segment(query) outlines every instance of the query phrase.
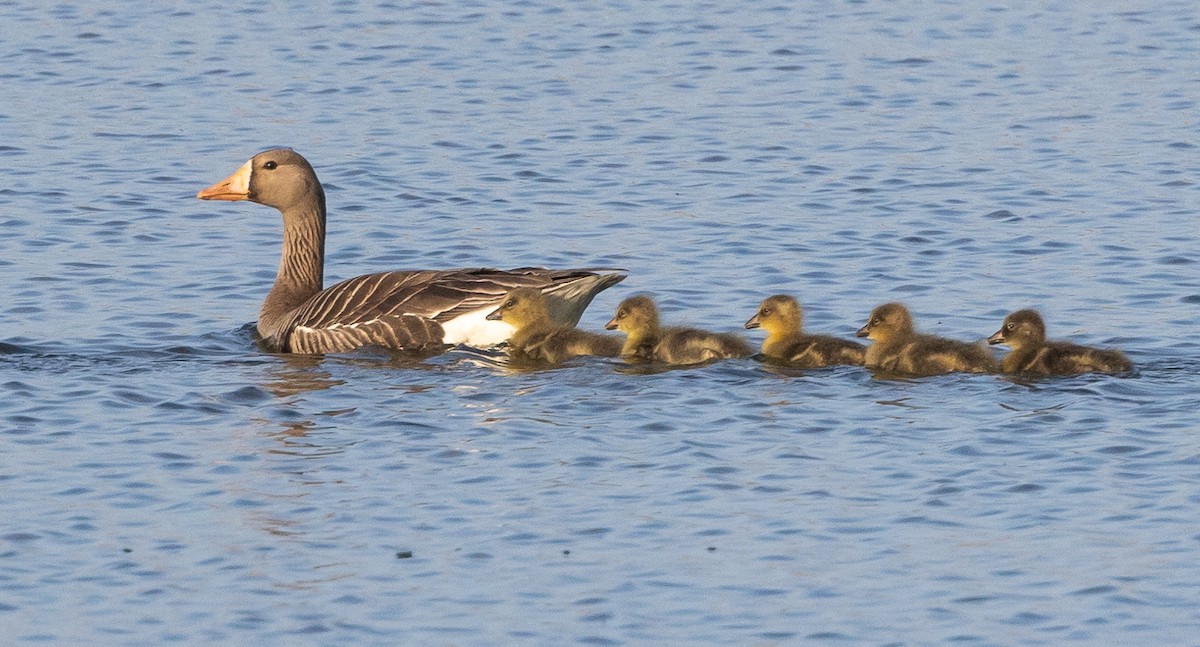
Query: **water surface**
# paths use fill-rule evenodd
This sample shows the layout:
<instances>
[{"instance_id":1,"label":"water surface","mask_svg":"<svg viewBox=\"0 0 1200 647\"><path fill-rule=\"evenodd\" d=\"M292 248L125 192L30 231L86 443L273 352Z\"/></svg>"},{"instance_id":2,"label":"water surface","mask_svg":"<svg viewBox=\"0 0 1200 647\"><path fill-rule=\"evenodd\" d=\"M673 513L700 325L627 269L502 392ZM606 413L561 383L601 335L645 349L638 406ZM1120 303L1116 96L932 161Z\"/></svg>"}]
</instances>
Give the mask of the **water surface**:
<instances>
[{"instance_id":1,"label":"water surface","mask_svg":"<svg viewBox=\"0 0 1200 647\"><path fill-rule=\"evenodd\" d=\"M1200 623L1199 440L1197 173L1200 24L1190 3L1059 5L1018 9L938 3L764 5L484 2L469 3L197 4L186 10L106 4L0 5L5 102L0 107L0 262L7 288L0 310L0 630L12 644L978 644L1193 644ZM1020 382L987 375L880 381L853 367L803 372L767 368L750 359L653 374L594 359L547 371L511 371L481 354L457 351L422 362L370 352L330 358L287 358L259 352L249 331L278 263L279 216L263 206L196 202L194 193L273 145L291 145L315 163L330 203L328 282L379 269L473 266L627 267L630 279L597 298L580 325L598 330L623 295L652 292L669 320L734 331L773 292L799 295L811 330L849 336L879 302L905 300L925 331L981 340L1015 308L1041 308L1053 336L1126 349L1139 368L1134 375Z\"/></svg>"}]
</instances>

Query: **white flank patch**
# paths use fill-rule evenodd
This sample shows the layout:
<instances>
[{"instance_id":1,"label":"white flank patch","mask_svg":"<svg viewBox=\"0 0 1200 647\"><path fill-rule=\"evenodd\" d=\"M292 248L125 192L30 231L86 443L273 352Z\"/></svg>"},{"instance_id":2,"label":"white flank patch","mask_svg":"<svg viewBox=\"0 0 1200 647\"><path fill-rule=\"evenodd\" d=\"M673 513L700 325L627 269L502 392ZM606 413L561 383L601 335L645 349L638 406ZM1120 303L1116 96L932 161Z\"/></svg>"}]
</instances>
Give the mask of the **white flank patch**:
<instances>
[{"instance_id":1,"label":"white flank patch","mask_svg":"<svg viewBox=\"0 0 1200 647\"><path fill-rule=\"evenodd\" d=\"M496 345L509 339L515 330L511 325L501 321L491 321L486 319L487 315L496 309L493 305L463 314L442 324L445 333L444 342L448 344L461 344L482 348Z\"/></svg>"}]
</instances>

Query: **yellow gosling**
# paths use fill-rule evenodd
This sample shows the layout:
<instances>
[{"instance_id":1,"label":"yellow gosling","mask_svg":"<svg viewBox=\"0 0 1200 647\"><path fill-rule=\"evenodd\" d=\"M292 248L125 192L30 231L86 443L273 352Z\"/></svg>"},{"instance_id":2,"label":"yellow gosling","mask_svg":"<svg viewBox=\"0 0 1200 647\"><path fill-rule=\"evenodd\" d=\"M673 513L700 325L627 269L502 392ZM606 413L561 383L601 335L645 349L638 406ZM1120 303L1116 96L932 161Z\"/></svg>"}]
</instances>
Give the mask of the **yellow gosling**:
<instances>
[{"instance_id":1,"label":"yellow gosling","mask_svg":"<svg viewBox=\"0 0 1200 647\"><path fill-rule=\"evenodd\" d=\"M992 344L1007 344L1012 350L1001 362L1001 370L1006 373L1024 373L1042 375L1071 375L1088 372L1117 373L1131 371L1132 363L1124 354L1117 350L1092 348L1061 341L1047 341L1044 322L1040 314L1030 308L1008 314L1000 329L987 340Z\"/></svg>"},{"instance_id":2,"label":"yellow gosling","mask_svg":"<svg viewBox=\"0 0 1200 647\"><path fill-rule=\"evenodd\" d=\"M620 354L622 343L617 336L592 333L554 323L551 318L544 294L536 288L517 288L508 293L498 309L487 315L488 320L500 320L513 326L515 331L508 341L511 352L516 356L538 361L560 363L574 357L588 355L615 357Z\"/></svg>"},{"instance_id":3,"label":"yellow gosling","mask_svg":"<svg viewBox=\"0 0 1200 647\"><path fill-rule=\"evenodd\" d=\"M658 362L674 365L696 364L719 359L749 357L754 351L740 336L729 333L714 333L693 328L675 327L661 327L657 308L652 300L645 296L636 296L625 299L618 307L616 313L605 327L610 330L619 330L627 335L621 353L628 361L641 362Z\"/></svg>"},{"instance_id":4,"label":"yellow gosling","mask_svg":"<svg viewBox=\"0 0 1200 647\"><path fill-rule=\"evenodd\" d=\"M789 295L774 295L764 300L753 317L744 324L747 329L761 328L768 334L761 346L762 354L773 360L802 368L812 368L839 365L864 365L866 349L862 344L828 335L804 334L803 329L803 311L797 300Z\"/></svg>"},{"instance_id":5,"label":"yellow gosling","mask_svg":"<svg viewBox=\"0 0 1200 647\"><path fill-rule=\"evenodd\" d=\"M998 369L994 356L985 346L915 332L911 315L905 306L899 303L887 303L874 309L867 323L857 332L857 336L869 338L874 342L866 351L865 364L868 368L889 373L923 376L957 372L992 373Z\"/></svg>"}]
</instances>

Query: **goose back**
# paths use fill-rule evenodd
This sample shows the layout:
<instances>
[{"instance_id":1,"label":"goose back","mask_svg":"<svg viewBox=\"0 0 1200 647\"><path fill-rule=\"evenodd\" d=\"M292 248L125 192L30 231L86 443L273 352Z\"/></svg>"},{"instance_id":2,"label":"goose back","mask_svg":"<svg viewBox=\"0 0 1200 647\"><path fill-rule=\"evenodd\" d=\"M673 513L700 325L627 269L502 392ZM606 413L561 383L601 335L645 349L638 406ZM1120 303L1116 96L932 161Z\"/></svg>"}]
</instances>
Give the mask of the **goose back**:
<instances>
[{"instance_id":1,"label":"goose back","mask_svg":"<svg viewBox=\"0 0 1200 647\"><path fill-rule=\"evenodd\" d=\"M1051 341L1042 344L1011 351L1002 361L1001 368L1006 373L1025 373L1050 376L1055 375L1072 375L1089 372L1112 373L1120 373L1132 370L1132 363L1124 354L1117 350L1092 348L1067 342Z\"/></svg>"},{"instance_id":2,"label":"goose back","mask_svg":"<svg viewBox=\"0 0 1200 647\"><path fill-rule=\"evenodd\" d=\"M930 335L914 334L895 339L886 344L874 344L867 350L864 363L867 367L884 372L920 376L925 376L956 372L987 373L997 370L995 358L985 346Z\"/></svg>"},{"instance_id":3,"label":"goose back","mask_svg":"<svg viewBox=\"0 0 1200 647\"><path fill-rule=\"evenodd\" d=\"M716 333L693 328L675 327L668 327L660 330L652 350L652 359L656 361L677 365L697 364L719 359L731 359L748 357L754 353L753 348L741 337L732 333Z\"/></svg>"},{"instance_id":4,"label":"goose back","mask_svg":"<svg viewBox=\"0 0 1200 647\"><path fill-rule=\"evenodd\" d=\"M798 333L794 335L784 335L777 339L768 339L762 346L762 352L766 356L798 368L815 368L839 365L865 365L866 346L855 342L828 335L806 334Z\"/></svg>"},{"instance_id":5,"label":"goose back","mask_svg":"<svg viewBox=\"0 0 1200 647\"><path fill-rule=\"evenodd\" d=\"M622 347L622 341L614 336L595 333L574 328L550 325L526 331L517 339L509 341L515 354L531 360L552 363L560 363L578 356L619 357Z\"/></svg>"}]
</instances>

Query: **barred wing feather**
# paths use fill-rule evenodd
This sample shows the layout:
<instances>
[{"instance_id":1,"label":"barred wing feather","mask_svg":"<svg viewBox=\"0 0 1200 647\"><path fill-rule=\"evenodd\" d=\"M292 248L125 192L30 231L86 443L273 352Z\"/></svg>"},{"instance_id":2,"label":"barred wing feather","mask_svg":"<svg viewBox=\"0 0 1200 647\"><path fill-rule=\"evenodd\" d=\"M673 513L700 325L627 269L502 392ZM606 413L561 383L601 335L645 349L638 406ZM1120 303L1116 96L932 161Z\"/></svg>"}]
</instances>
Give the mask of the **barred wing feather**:
<instances>
[{"instance_id":1,"label":"barred wing feather","mask_svg":"<svg viewBox=\"0 0 1200 647\"><path fill-rule=\"evenodd\" d=\"M497 307L507 292L516 287L533 287L543 289L550 295L563 291L567 307L558 309L556 318L572 326L595 293L623 279L621 274L599 275L589 270L549 270L538 268L521 268L507 271L486 268L455 270L392 271L359 276L334 285L318 293L295 312L279 345L282 350L293 352L338 352L369 344L408 349L430 349L443 343L444 331L442 325L462 316Z\"/></svg>"}]
</instances>

